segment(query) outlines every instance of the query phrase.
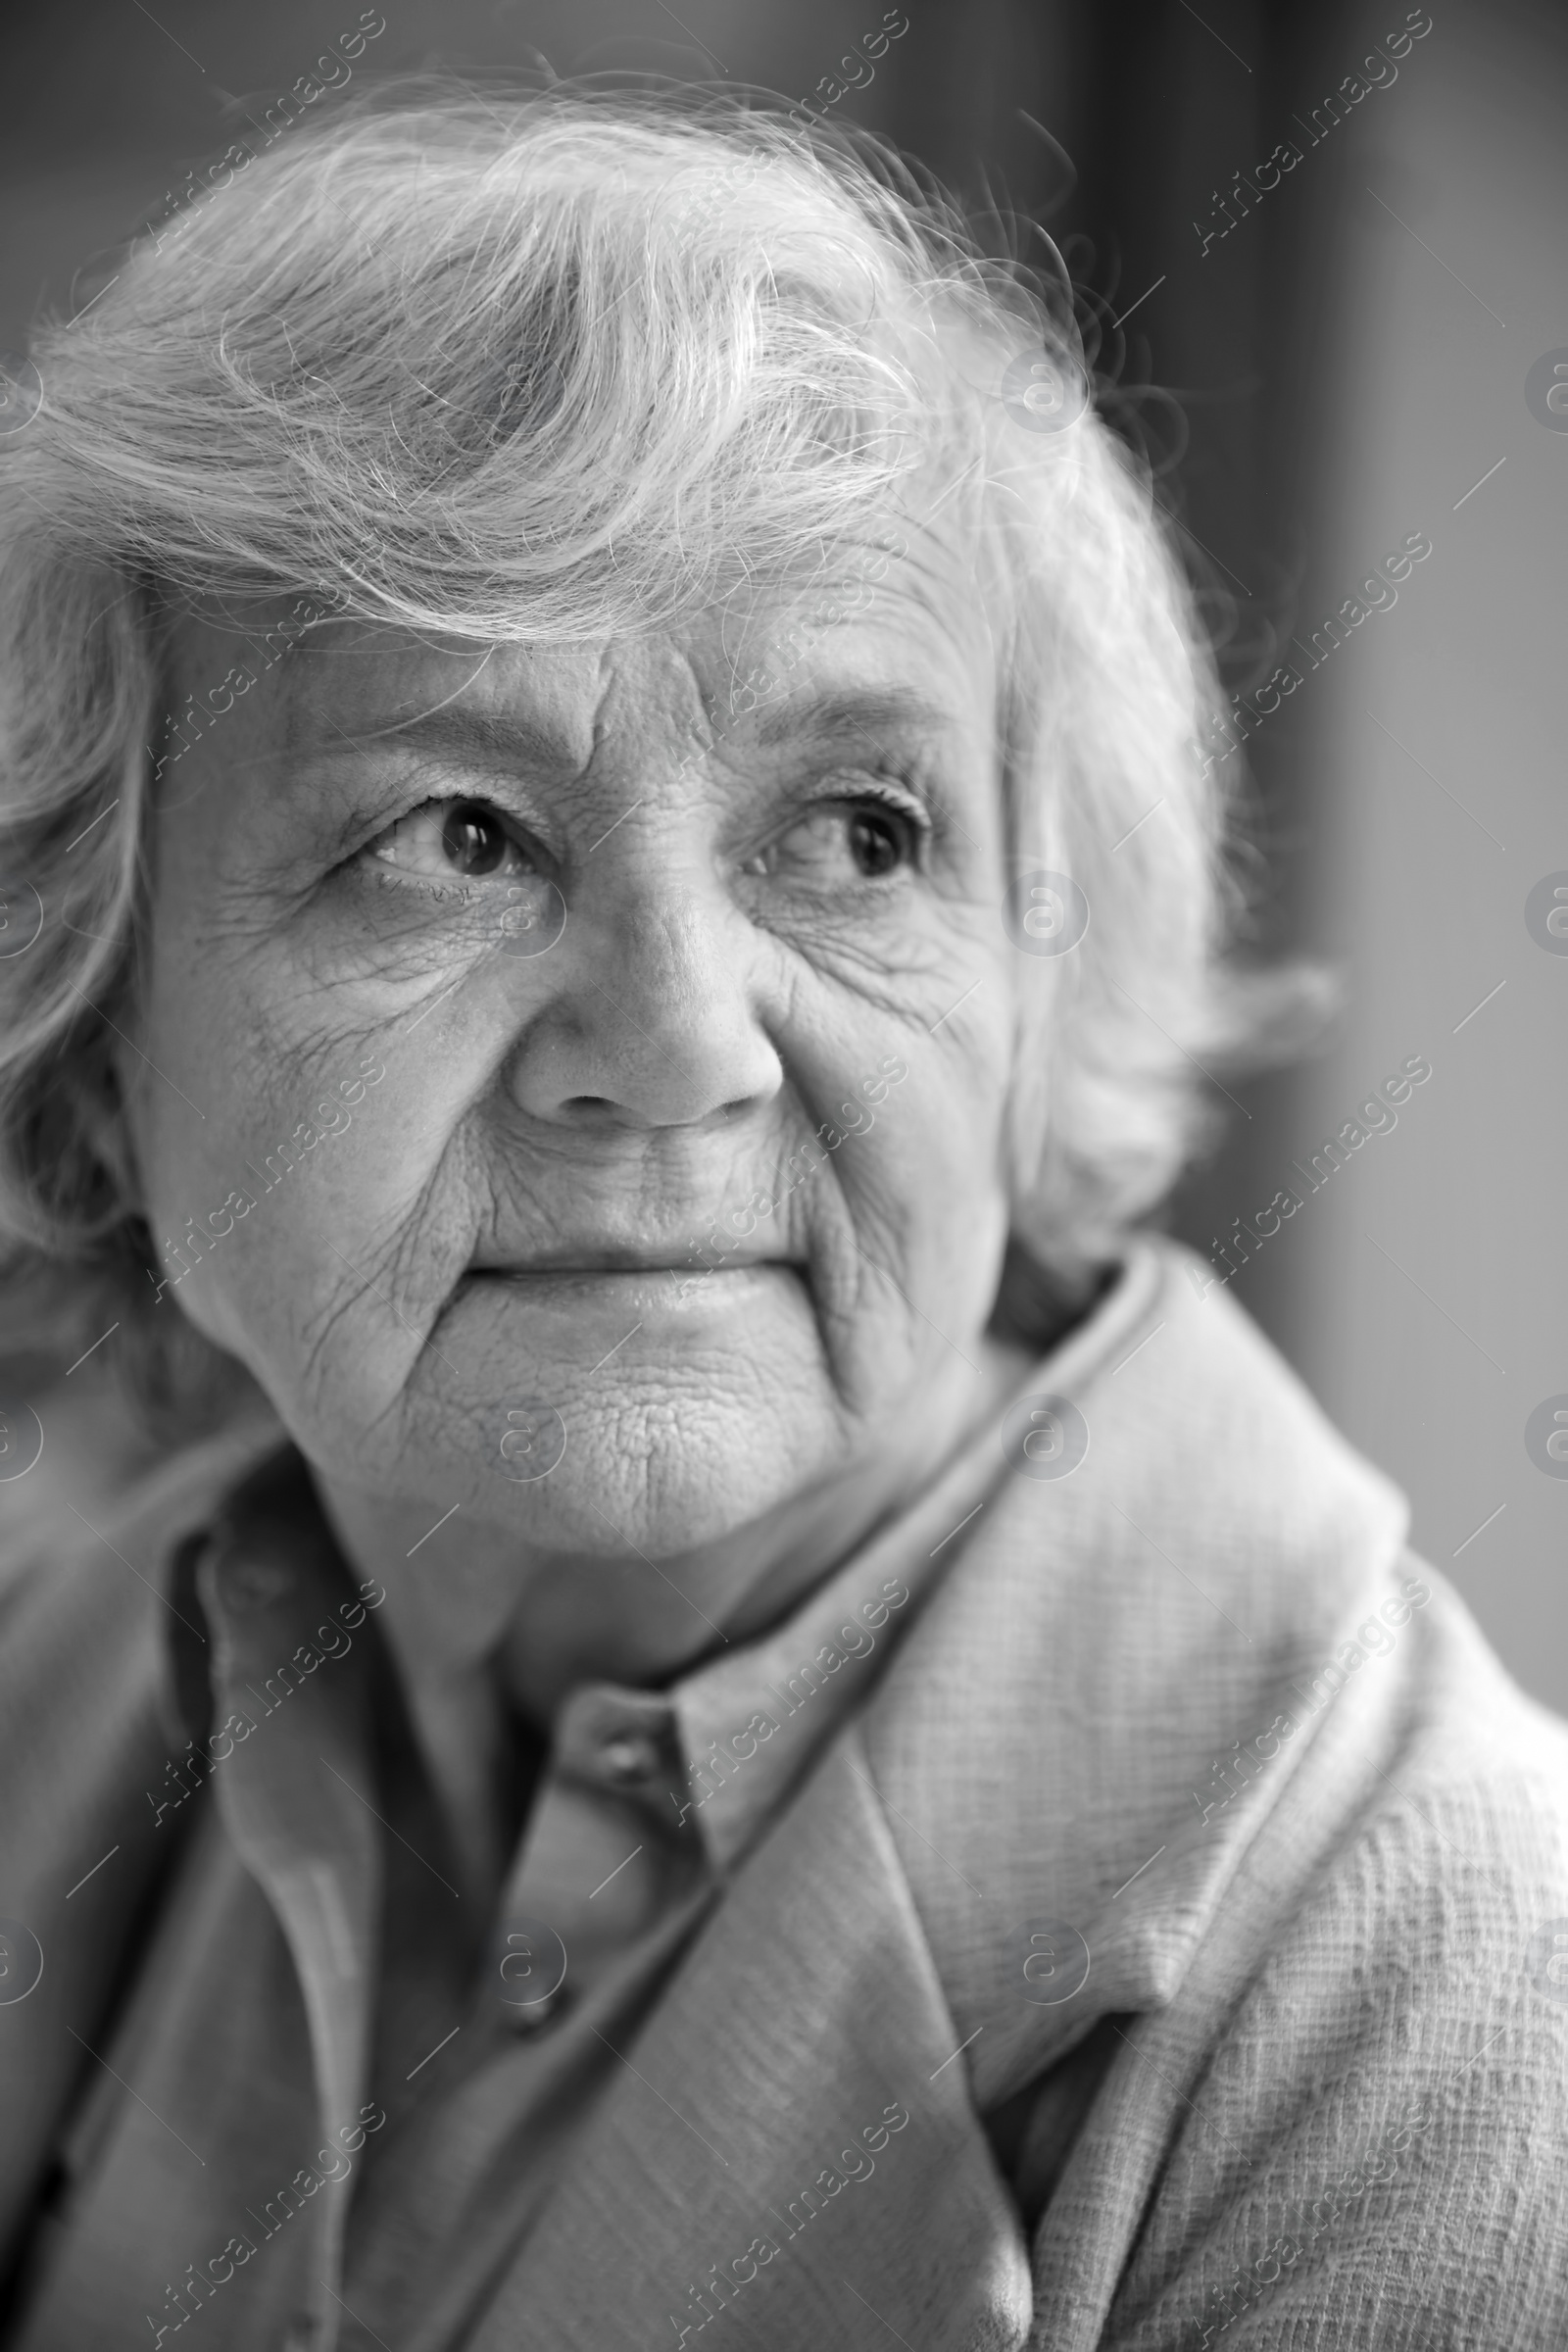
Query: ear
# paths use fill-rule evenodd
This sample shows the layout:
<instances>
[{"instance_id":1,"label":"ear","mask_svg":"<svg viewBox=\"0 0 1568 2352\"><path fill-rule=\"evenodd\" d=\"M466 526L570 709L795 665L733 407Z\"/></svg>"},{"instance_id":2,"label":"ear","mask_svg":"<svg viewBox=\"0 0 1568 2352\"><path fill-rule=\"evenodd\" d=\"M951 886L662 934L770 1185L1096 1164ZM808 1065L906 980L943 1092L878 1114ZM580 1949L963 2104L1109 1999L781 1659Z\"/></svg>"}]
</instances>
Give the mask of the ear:
<instances>
[{"instance_id":1,"label":"ear","mask_svg":"<svg viewBox=\"0 0 1568 2352\"><path fill-rule=\"evenodd\" d=\"M126 1216L142 1210L144 1190L125 1107L130 1051L100 1018L87 1033L73 1042L52 1077L51 1086L66 1131L61 1139L61 1156L71 1200L81 1208L108 1209L111 1199Z\"/></svg>"}]
</instances>

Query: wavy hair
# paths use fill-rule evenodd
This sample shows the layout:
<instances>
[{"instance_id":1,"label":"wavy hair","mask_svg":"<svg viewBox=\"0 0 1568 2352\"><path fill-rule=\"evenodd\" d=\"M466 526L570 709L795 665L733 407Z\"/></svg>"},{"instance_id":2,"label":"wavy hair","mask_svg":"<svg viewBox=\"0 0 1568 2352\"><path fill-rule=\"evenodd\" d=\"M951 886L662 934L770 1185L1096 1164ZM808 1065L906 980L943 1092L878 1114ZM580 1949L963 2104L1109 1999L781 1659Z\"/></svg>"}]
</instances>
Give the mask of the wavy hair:
<instances>
[{"instance_id":1,"label":"wavy hair","mask_svg":"<svg viewBox=\"0 0 1568 2352\"><path fill-rule=\"evenodd\" d=\"M238 147L179 213L132 240L112 282L83 314L34 337L42 405L0 448L0 872L12 926L42 922L30 947L0 958L0 1247L55 1316L108 1293L130 1329L150 1327L149 1248L118 1109L110 1047L134 1016L138 933L147 916L141 831L175 726L164 684L178 617L309 591L309 609L483 643L656 630L757 580L826 594L896 518L950 501L1000 657L999 769L1012 874L1070 873L1092 919L1070 956L1018 955L1022 988L1011 1120L1015 1234L1032 1258L1068 1286L1165 1195L1203 1127L1194 1062L1233 1056L1264 1016L1267 984L1239 982L1227 958L1242 909L1208 738L1220 697L1204 637L1143 468L1094 408L1092 363L1066 307L1013 264L988 260L955 205L876 143L813 130L743 102L560 89L519 94L423 83L371 90L258 153Z\"/></svg>"}]
</instances>

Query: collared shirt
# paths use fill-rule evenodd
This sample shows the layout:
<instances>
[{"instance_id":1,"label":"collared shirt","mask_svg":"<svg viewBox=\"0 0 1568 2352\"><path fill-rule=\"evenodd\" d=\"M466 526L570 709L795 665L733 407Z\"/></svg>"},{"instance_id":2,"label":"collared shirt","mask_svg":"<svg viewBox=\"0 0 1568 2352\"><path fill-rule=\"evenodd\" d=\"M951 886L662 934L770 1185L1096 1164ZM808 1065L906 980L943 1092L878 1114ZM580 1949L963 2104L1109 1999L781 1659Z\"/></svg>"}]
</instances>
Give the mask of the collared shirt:
<instances>
[{"instance_id":1,"label":"collared shirt","mask_svg":"<svg viewBox=\"0 0 1568 2352\"><path fill-rule=\"evenodd\" d=\"M1568 1885L1568 1733L1510 1685L1444 1579L1406 1548L1403 1498L1340 1441L1198 1259L1148 1242L1085 1324L851 1565L908 1583L896 1650L859 1659L868 1690L761 1801L786 1727L681 1746L686 1828L720 1821L752 1779L758 1825L669 1956L614 2010L613 1967L544 2031L480 2046L490 1910L471 1931L368 1600L336 1570L308 1646L272 1647L267 1572L210 1604L257 1633L248 1718L205 1735L212 1778L186 1794L158 1727L173 1617L202 1648L200 1582L224 1586L221 1545L176 1544L278 1433L232 1431L158 1465L120 1505L0 1547L1 2078L0 2228L30 2263L31 2300L5 2305L9 2352L165 2340L273 2352L315 2324L387 2352L636 2352L708 2340L798 2352L878 2336L1021 2352L1174 2352L1235 2322L1267 2350L1375 2340L1389 2352L1560 2351L1568 2279L1561 2197L1568 2010L1552 1978ZM549 1990L550 1944L524 1929L500 1978L514 2008ZM806 1720L851 1664L791 1684L789 1651L760 1677ZM257 1539L262 1570L296 1572L320 1524L309 1515L282 1559ZM297 1507L284 1481L244 1513L286 1533ZM148 1575L175 1547L182 1575L165 1597ZM255 1858L292 1805L270 1880ZM249 1765L282 1738L293 1762Z\"/></svg>"},{"instance_id":2,"label":"collared shirt","mask_svg":"<svg viewBox=\"0 0 1568 2352\"><path fill-rule=\"evenodd\" d=\"M60 2173L24 2278L19 2352L59 2352L114 2336L135 2311L156 2346L192 2326L230 2346L436 2352L465 2332L569 2161L569 2144L615 2075L642 2021L746 1856L872 1684L1005 1465L996 1446L972 1445L763 1640L732 1646L662 1692L591 1684L565 1700L546 1749L519 1732L518 1842L494 1917L474 1918L374 1614L385 1592L346 1569L297 1451L282 1446L169 1561L171 1627L189 1735L146 1802L172 1850L158 1914L60 2152ZM702 2132L702 2119L668 2102L671 2132Z\"/></svg>"}]
</instances>

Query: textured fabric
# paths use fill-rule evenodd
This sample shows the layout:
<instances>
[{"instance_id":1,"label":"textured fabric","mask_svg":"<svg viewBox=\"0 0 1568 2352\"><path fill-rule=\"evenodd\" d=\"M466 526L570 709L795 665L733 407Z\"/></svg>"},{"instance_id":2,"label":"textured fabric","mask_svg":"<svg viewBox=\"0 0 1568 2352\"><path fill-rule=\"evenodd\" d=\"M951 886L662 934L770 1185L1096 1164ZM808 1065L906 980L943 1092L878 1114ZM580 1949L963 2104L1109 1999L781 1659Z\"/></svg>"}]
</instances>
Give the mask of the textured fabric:
<instances>
[{"instance_id":1,"label":"textured fabric","mask_svg":"<svg viewBox=\"0 0 1568 2352\"><path fill-rule=\"evenodd\" d=\"M348 1576L295 1448L285 1444L223 1495L205 1539L183 1512L165 1571L173 1680L190 1709L184 1751L146 1792L153 1827L168 1842L186 1832L154 1938L60 2150L64 2175L28 2267L16 2341L35 2347L90 2341L145 2319L157 2341L180 2328L208 2249L219 2258L225 2341L329 2343L350 2307L365 2333L445 2332L554 2183L567 2143L728 1867L890 1653L912 1598L886 1546L847 1563L761 1642L733 1645L662 1693L589 1685L569 1693L525 1798L526 1826L493 1921L468 1922L372 1617L385 1589ZM263 2111L235 2048L273 2053ZM909 1563L915 1590L936 1573L924 1556ZM354 2199L319 2193L356 2174Z\"/></svg>"},{"instance_id":2,"label":"textured fabric","mask_svg":"<svg viewBox=\"0 0 1568 2352\"><path fill-rule=\"evenodd\" d=\"M734 1763L750 1694L718 1680L677 1711L707 1817L724 1890L680 1923L664 1973L606 2038L612 2057L542 2203L526 2132L490 2166L486 2229L452 2226L440 2247L446 2309L375 2331L400 2352L559 2345L599 2352L704 2337L799 2352L896 2332L911 2345L1183 2350L1224 2334L1244 2346L1557 2346L1568 2332L1568 2244L1561 2216L1568 1931L1568 1738L1506 1682L1453 1593L1405 1550L1401 1499L1342 1444L1231 1301L1189 1281L1184 1253L1156 1244L1136 1250L1112 1298L1037 1375L1083 1419L1090 1444L1070 1475L986 1437L850 1565L865 1575L923 1557L936 1568L898 1643L774 1787L770 1742ZM5 1583L0 1735L14 1809L16 1914L36 1927L49 1966L28 2001L0 2011L9 2211L20 2230L76 2083L92 2073L74 2039L122 2029L114 1993L209 1923L178 1900L187 1880L239 1902L217 1852L163 1881L127 1799L164 1775L155 1711L169 1651L146 1591L73 1557L18 1564ZM298 1968L283 1946L274 2012L296 2002L288 2050L265 2056L233 2003L232 2078L252 2084L256 2142L290 2102L323 2097ZM109 1533L138 1566L138 1528L175 1540L244 1454L240 1440L180 1466ZM224 2343L279 2342L287 2295L271 2334L231 2333L218 2296L184 2324ZM349 2266L334 2312L345 2352L368 2346ZM351 2243L372 2164L316 2195L344 2209ZM187 1855L222 1823L194 1804ZM151 1943L133 1904L158 1889ZM67 1895L119 1836L117 1860Z\"/></svg>"},{"instance_id":3,"label":"textured fabric","mask_svg":"<svg viewBox=\"0 0 1568 2352\"><path fill-rule=\"evenodd\" d=\"M146 2326L155 2342L214 2314L228 2344L453 2339L549 2194L623 2049L735 1862L885 1665L922 1593L948 1566L946 1537L975 1512L999 1466L984 1449L965 1448L915 1514L899 1514L760 1641L731 1644L662 1693L589 1684L568 1694L514 1808L526 1824L493 1916L471 1916L377 1627L384 1587L347 1572L299 1453L277 1434L238 1480L221 1454L203 1525L191 1488L164 1533L141 1529L147 1589L167 1588L164 1635L186 1738L145 1793L154 1843L167 1850L158 1921L106 2033L82 2039L93 2064L56 2148L56 2180L18 2286L14 2342L37 2352ZM1152 1269L1125 1274L1096 1328L1103 1348L1139 1314Z\"/></svg>"}]
</instances>

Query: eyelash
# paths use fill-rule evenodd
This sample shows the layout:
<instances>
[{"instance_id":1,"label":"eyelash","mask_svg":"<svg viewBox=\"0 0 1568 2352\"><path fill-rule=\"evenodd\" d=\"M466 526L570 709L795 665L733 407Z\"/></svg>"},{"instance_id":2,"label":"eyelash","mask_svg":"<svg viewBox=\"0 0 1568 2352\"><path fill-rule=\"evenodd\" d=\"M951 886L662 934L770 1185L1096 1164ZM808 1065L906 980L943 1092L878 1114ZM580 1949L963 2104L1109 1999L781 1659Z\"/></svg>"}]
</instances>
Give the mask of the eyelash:
<instances>
[{"instance_id":1,"label":"eyelash","mask_svg":"<svg viewBox=\"0 0 1568 2352\"><path fill-rule=\"evenodd\" d=\"M918 798L906 787L901 788L891 780L860 780L857 790L852 793L824 796L830 804L834 802L852 808L865 801L887 808L904 819L908 825L917 850L922 851L935 830L930 814Z\"/></svg>"}]
</instances>

